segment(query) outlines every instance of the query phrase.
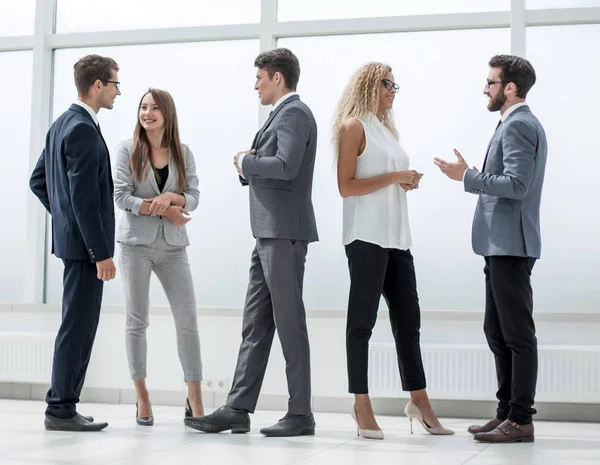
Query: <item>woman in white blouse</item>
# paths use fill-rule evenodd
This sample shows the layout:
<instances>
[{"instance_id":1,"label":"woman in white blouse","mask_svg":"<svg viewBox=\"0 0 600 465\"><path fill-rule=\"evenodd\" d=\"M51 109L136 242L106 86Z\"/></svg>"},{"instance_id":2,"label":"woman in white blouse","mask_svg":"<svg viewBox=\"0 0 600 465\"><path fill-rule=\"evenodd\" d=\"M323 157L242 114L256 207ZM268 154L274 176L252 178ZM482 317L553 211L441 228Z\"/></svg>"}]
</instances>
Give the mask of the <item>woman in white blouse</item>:
<instances>
[{"instance_id":1,"label":"woman in white blouse","mask_svg":"<svg viewBox=\"0 0 600 465\"><path fill-rule=\"evenodd\" d=\"M338 159L338 188L343 199L343 242L348 260L351 281L347 319L346 339L349 392L355 394L355 404L352 414L361 436L374 439L383 439L383 434L375 419L368 392L368 344L376 321L379 303L382 293L388 305L391 325L395 341L403 389L410 392L411 399L404 410L412 424L412 418L417 419L429 433L446 435L455 433L441 426L433 410L426 392L426 383L419 343L420 314L413 258L410 252L411 241L406 192L418 188L422 175L409 168L409 157L399 143L391 112L398 88L390 67L380 63L367 63L356 73L346 88L338 105L333 133Z\"/></svg>"}]
</instances>

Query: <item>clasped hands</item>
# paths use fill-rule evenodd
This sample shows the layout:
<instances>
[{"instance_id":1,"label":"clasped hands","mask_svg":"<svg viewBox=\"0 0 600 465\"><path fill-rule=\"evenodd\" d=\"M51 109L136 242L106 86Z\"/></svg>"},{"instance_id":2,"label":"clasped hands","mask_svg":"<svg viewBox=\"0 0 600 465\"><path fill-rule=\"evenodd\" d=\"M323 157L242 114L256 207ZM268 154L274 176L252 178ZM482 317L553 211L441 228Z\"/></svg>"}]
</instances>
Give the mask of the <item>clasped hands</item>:
<instances>
[{"instance_id":1,"label":"clasped hands","mask_svg":"<svg viewBox=\"0 0 600 465\"><path fill-rule=\"evenodd\" d=\"M176 226L180 226L184 225L190 221L189 212L182 207L176 205L172 205L173 193L167 192L152 198L144 199L144 202L150 204L148 211L148 215L153 216L165 216L169 221L171 223Z\"/></svg>"},{"instance_id":2,"label":"clasped hands","mask_svg":"<svg viewBox=\"0 0 600 465\"><path fill-rule=\"evenodd\" d=\"M234 156L233 163L237 171L240 176L244 177L243 173L242 168L239 161L241 156L244 155L254 155L256 154L256 150L252 149L253 150L248 150L239 152Z\"/></svg>"}]
</instances>

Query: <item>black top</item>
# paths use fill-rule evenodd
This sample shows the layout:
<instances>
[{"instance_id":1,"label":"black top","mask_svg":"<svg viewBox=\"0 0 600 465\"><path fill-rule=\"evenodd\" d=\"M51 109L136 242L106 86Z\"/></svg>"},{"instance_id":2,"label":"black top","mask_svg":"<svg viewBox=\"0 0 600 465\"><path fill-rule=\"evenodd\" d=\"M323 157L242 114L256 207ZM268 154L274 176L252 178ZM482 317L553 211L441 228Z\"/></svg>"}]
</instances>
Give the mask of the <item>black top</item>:
<instances>
[{"instance_id":1,"label":"black top","mask_svg":"<svg viewBox=\"0 0 600 465\"><path fill-rule=\"evenodd\" d=\"M168 164L161 168L155 168L155 175L159 190L162 193L164 187L168 177L169 173L169 168Z\"/></svg>"}]
</instances>

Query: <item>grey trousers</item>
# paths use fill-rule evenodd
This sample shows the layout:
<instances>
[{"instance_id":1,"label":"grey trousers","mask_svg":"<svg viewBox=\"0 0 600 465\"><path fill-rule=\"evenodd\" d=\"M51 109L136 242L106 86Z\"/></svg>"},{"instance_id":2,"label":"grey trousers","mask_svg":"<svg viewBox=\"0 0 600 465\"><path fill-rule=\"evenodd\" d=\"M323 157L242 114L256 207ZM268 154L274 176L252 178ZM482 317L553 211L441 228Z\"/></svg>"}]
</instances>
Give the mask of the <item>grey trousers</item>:
<instances>
[{"instance_id":1,"label":"grey trousers","mask_svg":"<svg viewBox=\"0 0 600 465\"><path fill-rule=\"evenodd\" d=\"M254 412L264 377L274 335L276 328L286 363L286 372L289 396L288 413L304 415L311 413L311 390L310 353L305 310L302 297L305 260L308 246L308 242L279 239L264 239L258 238L252 255L249 282L243 316L242 340L232 387L226 402L228 406Z\"/></svg>"},{"instance_id":2,"label":"grey trousers","mask_svg":"<svg viewBox=\"0 0 600 465\"><path fill-rule=\"evenodd\" d=\"M131 378L135 380L146 379L147 355L146 329L149 325L149 293L151 272L154 271L161 283L170 304L175 323L178 353L186 381L196 382L202 380L202 371L195 296L192 277L185 247L170 246L166 241L162 227L160 227L155 241L149 245L135 245L121 244L121 274L124 286L126 309L126 348Z\"/></svg>"}]
</instances>

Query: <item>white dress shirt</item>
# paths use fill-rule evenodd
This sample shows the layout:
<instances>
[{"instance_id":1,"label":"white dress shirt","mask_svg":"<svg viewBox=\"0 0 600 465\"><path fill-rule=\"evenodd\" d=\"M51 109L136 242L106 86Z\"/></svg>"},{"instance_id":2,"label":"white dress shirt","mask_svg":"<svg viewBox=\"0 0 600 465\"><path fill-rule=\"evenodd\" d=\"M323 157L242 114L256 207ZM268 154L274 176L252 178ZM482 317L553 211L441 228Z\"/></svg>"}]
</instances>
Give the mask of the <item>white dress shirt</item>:
<instances>
[{"instance_id":1,"label":"white dress shirt","mask_svg":"<svg viewBox=\"0 0 600 465\"><path fill-rule=\"evenodd\" d=\"M504 113L502 114L500 119L502 123L506 120L507 117L517 109L528 104L524 101L513 105L507 109L506 109Z\"/></svg>"},{"instance_id":2,"label":"white dress shirt","mask_svg":"<svg viewBox=\"0 0 600 465\"><path fill-rule=\"evenodd\" d=\"M78 105L86 110L90 115L94 121L97 127L98 125L99 127L99 121L96 112L88 105L86 103L79 100L75 100L74 104Z\"/></svg>"}]
</instances>

